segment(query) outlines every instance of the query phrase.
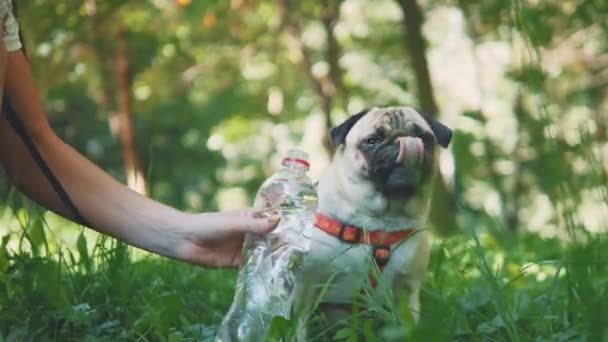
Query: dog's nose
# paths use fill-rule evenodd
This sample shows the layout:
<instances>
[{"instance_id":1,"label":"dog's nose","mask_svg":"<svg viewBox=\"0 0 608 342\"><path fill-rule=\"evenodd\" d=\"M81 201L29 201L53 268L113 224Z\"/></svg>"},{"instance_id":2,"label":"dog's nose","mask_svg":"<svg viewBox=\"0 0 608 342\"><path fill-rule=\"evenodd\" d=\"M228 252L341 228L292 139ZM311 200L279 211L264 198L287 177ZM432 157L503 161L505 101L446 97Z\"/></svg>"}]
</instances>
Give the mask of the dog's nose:
<instances>
[{"instance_id":1,"label":"dog's nose","mask_svg":"<svg viewBox=\"0 0 608 342\"><path fill-rule=\"evenodd\" d=\"M418 165L422 162L424 155L424 145L422 139L418 137L406 136L403 136L396 138L395 143L398 145L399 151L396 161L399 164L404 163L408 165Z\"/></svg>"}]
</instances>

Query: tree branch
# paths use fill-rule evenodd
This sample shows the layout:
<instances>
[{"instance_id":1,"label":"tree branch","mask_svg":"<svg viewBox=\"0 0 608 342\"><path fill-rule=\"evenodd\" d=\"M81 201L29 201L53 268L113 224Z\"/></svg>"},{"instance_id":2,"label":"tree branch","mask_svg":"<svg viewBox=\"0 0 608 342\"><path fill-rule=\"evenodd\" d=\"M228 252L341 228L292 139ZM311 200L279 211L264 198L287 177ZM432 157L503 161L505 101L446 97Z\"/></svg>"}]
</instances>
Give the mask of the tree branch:
<instances>
[{"instance_id":1,"label":"tree branch","mask_svg":"<svg viewBox=\"0 0 608 342\"><path fill-rule=\"evenodd\" d=\"M116 45L113 64L117 88L119 128L119 136L122 148L122 153L128 186L139 193L146 194L146 184L137 149L135 139L135 134L133 124L133 97L132 93L133 79L133 70L128 51L129 47L126 31L120 29L116 35Z\"/></svg>"},{"instance_id":2,"label":"tree branch","mask_svg":"<svg viewBox=\"0 0 608 342\"><path fill-rule=\"evenodd\" d=\"M327 35L327 44L326 57L330 68L328 77L316 78L312 71L313 62L309 52L304 45L301 39L301 30L299 26L289 15L290 0L277 0L277 7L279 12L280 22L280 29L288 35L290 47L299 52L300 56L299 67L314 91L324 116L324 122L327 133L333 125L331 117L331 111L333 103L333 99L338 92L344 97L346 92L343 82L343 73L339 65L338 61L341 54L341 49L333 33L339 12L339 7L340 1L332 0L325 3L324 13L322 19ZM333 147L326 136L323 141L324 146L331 156L333 153Z\"/></svg>"},{"instance_id":3,"label":"tree branch","mask_svg":"<svg viewBox=\"0 0 608 342\"><path fill-rule=\"evenodd\" d=\"M343 53L340 45L336 38L334 30L338 20L341 1L333 0L325 2L326 6L324 9L323 22L327 36L327 45L326 56L329 66L329 72L330 78L335 90L335 95L338 95L342 100L342 106L346 109L346 100L348 97L347 91L343 81L343 71L339 64L339 59Z\"/></svg>"},{"instance_id":4,"label":"tree branch","mask_svg":"<svg viewBox=\"0 0 608 342\"><path fill-rule=\"evenodd\" d=\"M426 55L426 48L423 36L421 30L423 22L422 14L420 8L415 0L399 0L398 2L402 9L404 18L403 23L405 31L405 37L408 53L414 70L417 86L419 102L422 111L431 116L436 117L438 113L438 107L435 100Z\"/></svg>"},{"instance_id":5,"label":"tree branch","mask_svg":"<svg viewBox=\"0 0 608 342\"><path fill-rule=\"evenodd\" d=\"M405 43L410 61L413 67L416 81L420 108L426 115L432 118L436 117L438 113L438 107L435 100L426 55L426 49L421 29L423 22L421 11L416 0L397 0L403 12L403 26L405 38ZM456 204L452 194L441 177L437 177L433 190L432 198L433 198L430 217L432 223L437 231L444 234L457 230L458 226L455 214L456 210Z\"/></svg>"}]
</instances>

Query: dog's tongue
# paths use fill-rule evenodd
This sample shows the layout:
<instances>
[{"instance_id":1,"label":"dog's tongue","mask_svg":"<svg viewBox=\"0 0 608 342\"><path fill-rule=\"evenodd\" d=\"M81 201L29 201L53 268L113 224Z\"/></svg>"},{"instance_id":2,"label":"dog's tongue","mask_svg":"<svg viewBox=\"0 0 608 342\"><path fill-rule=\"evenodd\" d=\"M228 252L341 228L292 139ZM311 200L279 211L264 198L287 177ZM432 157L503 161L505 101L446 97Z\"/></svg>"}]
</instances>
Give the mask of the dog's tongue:
<instances>
[{"instance_id":1,"label":"dog's tongue","mask_svg":"<svg viewBox=\"0 0 608 342\"><path fill-rule=\"evenodd\" d=\"M399 146L399 152L396 161L399 164L404 162L409 165L419 165L422 161L423 157L424 147L423 143L421 139L417 137L408 137L399 137L396 142Z\"/></svg>"}]
</instances>

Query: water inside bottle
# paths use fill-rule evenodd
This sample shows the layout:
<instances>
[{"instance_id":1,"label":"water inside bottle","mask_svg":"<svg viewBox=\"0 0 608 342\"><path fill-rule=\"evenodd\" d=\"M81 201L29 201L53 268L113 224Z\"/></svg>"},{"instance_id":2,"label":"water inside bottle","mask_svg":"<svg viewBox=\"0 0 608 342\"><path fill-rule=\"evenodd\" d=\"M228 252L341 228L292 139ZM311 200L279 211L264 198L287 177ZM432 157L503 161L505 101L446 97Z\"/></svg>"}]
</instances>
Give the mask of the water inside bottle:
<instances>
[{"instance_id":1,"label":"water inside bottle","mask_svg":"<svg viewBox=\"0 0 608 342\"><path fill-rule=\"evenodd\" d=\"M309 168L308 157L304 152L291 149L283 160L281 169L266 180L257 193L254 206L256 211L278 214L281 219L276 229L272 232L263 236L251 234L247 235L243 249L243 261L237 281L235 296L231 307L218 332L217 341L263 341L272 318L278 316L289 319L291 307L295 299L295 287L301 274L304 256L308 252L309 242L303 235L303 231L309 226L317 204L317 194L313 184L306 174Z\"/></svg>"}]
</instances>

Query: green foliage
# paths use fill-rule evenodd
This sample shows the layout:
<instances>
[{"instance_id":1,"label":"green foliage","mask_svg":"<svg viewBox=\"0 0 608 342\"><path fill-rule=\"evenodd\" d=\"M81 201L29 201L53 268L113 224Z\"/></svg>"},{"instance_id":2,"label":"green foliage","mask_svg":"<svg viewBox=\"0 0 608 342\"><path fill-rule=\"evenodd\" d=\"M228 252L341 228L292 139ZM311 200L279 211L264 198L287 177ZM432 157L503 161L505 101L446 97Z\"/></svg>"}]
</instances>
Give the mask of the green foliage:
<instances>
[{"instance_id":1,"label":"green foliage","mask_svg":"<svg viewBox=\"0 0 608 342\"><path fill-rule=\"evenodd\" d=\"M213 336L212 326L220 320L231 299L235 272L221 270L211 271L174 262L147 259L139 261L132 260L123 244L111 242L104 238L98 239L92 254L88 256L86 239L82 234L77 241L80 258L73 258L67 249L37 257L24 250L12 251L3 246L1 255L8 260L9 266L0 273L0 287L2 291L0 298L0 334L6 341L23 340L93 340L97 341L146 339L175 341L183 339L198 340L206 336Z\"/></svg>"},{"instance_id":2,"label":"green foliage","mask_svg":"<svg viewBox=\"0 0 608 342\"><path fill-rule=\"evenodd\" d=\"M605 324L608 281L608 237L600 236L583 243L566 245L554 239L542 240L530 234L521 235L517 243L485 234L478 236L467 234L435 244L429 274L422 293L423 310L419 324L413 324L406 303L393 307L387 303L368 301L362 314L354 310L353 316L332 329L317 331L316 340L412 340L442 341L447 340L601 340L608 332ZM99 240L90 260L65 258L67 250L37 257L24 251L1 250L11 265L0 273L0 335L6 340L129 340L136 339L169 341L210 339L230 303L234 286L235 272L226 270L208 270L172 261L147 258L137 261L132 259L122 246ZM272 323L270 340L276 340L293 330L293 322L277 318Z\"/></svg>"}]
</instances>

